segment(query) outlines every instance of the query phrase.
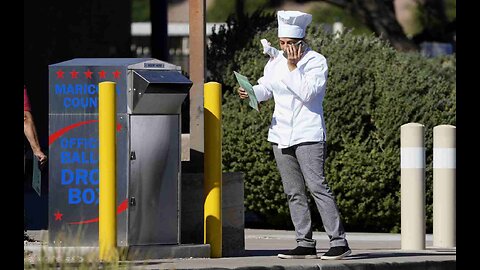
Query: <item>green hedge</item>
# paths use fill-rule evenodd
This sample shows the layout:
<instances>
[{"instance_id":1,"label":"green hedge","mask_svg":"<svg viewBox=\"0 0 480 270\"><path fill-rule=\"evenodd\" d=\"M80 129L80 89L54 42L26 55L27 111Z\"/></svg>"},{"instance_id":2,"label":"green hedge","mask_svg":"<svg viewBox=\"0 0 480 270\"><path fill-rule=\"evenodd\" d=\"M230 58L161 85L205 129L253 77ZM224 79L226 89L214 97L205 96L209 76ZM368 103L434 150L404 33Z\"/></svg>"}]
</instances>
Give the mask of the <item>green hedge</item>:
<instances>
[{"instance_id":1,"label":"green hedge","mask_svg":"<svg viewBox=\"0 0 480 270\"><path fill-rule=\"evenodd\" d=\"M400 126L411 121L425 124L427 166L426 175L427 231L431 232L432 214L432 143L433 127L442 124L455 125L456 65L455 55L429 59L417 54L400 53L375 36L354 35L348 32L337 38L323 31L321 26L312 26L306 35L311 47L324 55L328 59L329 75L324 103L324 111L327 128L327 142L328 156L325 169L328 183L334 191L347 231L400 232L400 157L399 144ZM261 112L257 113L248 106L248 101L240 100L236 93L237 86L233 73L234 69L249 77L253 85L262 74L267 59L262 53L260 38L266 38L278 49L275 16L255 14L262 23L256 28L238 26L220 30L213 35L208 51L208 65L211 79L223 84L224 95L222 116L223 136L222 155L224 172L245 171L245 208L264 217L267 226L274 228L292 228L288 207L267 135L273 109L273 100L261 104ZM323 230L317 209L310 201L316 230ZM244 39L224 41L229 37L239 37ZM250 33L249 38L242 34ZM234 43L232 47L223 46Z\"/></svg>"}]
</instances>

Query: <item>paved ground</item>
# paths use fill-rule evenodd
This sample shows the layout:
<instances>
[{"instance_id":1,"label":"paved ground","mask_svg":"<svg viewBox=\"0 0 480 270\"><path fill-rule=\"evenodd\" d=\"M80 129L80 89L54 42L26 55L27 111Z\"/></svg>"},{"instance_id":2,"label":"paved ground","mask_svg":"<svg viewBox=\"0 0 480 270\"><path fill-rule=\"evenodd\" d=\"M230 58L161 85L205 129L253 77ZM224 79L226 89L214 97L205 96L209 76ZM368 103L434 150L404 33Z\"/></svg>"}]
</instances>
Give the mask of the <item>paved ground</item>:
<instances>
[{"instance_id":1,"label":"paved ground","mask_svg":"<svg viewBox=\"0 0 480 270\"><path fill-rule=\"evenodd\" d=\"M217 258L218 259L205 258L167 259L135 261L124 261L120 262L121 269L337 269L357 269L361 270L386 269L431 270L456 269L456 248L444 248L432 247L432 235L426 235L426 250L401 250L401 234L367 233L348 233L347 238L352 249L352 254L344 259L337 261L328 261L317 259L296 259L288 260L276 258L278 253L295 247L294 231L245 229L245 255L241 257ZM47 246L41 242L27 242L23 249L30 254L25 257L25 261L35 263L40 255L41 248ZM314 237L317 241L317 249L319 256L328 250L327 236L323 233L315 232ZM46 240L48 231L29 231L28 234L36 240ZM99 253L95 248L89 250L85 249L84 254L79 256L85 258L87 253ZM68 258L63 257L63 261L72 262L79 258ZM99 264L91 263L91 268L98 268Z\"/></svg>"}]
</instances>

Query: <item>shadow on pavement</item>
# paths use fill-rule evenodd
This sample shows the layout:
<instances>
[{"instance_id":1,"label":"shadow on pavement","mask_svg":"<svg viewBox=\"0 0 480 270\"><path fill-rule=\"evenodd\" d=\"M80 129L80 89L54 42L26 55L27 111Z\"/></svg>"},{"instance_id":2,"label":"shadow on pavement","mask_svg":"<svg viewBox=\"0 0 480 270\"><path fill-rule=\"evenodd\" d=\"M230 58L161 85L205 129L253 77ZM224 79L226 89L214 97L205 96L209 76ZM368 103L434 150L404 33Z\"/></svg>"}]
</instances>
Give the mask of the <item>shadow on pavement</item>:
<instances>
[{"instance_id":1,"label":"shadow on pavement","mask_svg":"<svg viewBox=\"0 0 480 270\"><path fill-rule=\"evenodd\" d=\"M250 257L251 256L276 256L280 253L288 251L289 250L283 249L277 249L273 250L245 250L244 256Z\"/></svg>"},{"instance_id":2,"label":"shadow on pavement","mask_svg":"<svg viewBox=\"0 0 480 270\"><path fill-rule=\"evenodd\" d=\"M452 255L452 256L456 255L456 252L448 251L442 251L437 253L423 252L374 252L356 253L352 255L345 257L344 260L370 259L380 258L397 257L409 257L418 256L416 257L425 256L441 256ZM280 253L288 251L284 249L282 250L274 249L276 250L245 250L244 256L248 257L253 256L276 256ZM321 250L317 250L320 256L325 251Z\"/></svg>"},{"instance_id":3,"label":"shadow on pavement","mask_svg":"<svg viewBox=\"0 0 480 270\"><path fill-rule=\"evenodd\" d=\"M455 252L445 253L444 252L440 253L429 253L401 252L397 253L393 252L379 252L377 253L358 253L345 257L344 260L368 259L380 258L395 257L403 257L424 256L439 256L452 255L456 255L456 253Z\"/></svg>"}]
</instances>

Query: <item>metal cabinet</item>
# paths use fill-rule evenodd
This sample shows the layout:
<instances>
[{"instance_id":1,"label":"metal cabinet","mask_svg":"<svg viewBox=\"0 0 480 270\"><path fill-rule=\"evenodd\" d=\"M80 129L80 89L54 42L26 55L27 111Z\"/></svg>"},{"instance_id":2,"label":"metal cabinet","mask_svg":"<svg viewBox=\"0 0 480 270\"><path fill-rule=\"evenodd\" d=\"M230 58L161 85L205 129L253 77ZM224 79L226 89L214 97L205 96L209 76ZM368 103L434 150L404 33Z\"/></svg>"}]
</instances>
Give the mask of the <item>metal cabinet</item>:
<instances>
[{"instance_id":1,"label":"metal cabinet","mask_svg":"<svg viewBox=\"0 0 480 270\"><path fill-rule=\"evenodd\" d=\"M98 83L105 81L116 81L116 114L117 121L116 140L117 154L116 158L117 192L117 242L119 246L159 244L179 244L180 240L181 140L181 106L193 83L181 73L180 67L156 59L146 58L77 58L49 66L49 244L65 246L98 246L98 196L99 192L98 135Z\"/></svg>"}]
</instances>

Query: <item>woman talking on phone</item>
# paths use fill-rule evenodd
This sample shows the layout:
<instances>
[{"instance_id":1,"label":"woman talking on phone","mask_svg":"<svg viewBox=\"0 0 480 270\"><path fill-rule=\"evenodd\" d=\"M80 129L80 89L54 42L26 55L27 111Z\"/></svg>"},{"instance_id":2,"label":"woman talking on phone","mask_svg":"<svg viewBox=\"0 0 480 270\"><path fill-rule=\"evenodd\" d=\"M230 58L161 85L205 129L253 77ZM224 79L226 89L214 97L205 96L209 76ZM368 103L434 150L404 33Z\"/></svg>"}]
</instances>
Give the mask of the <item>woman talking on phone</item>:
<instances>
[{"instance_id":1,"label":"woman talking on phone","mask_svg":"<svg viewBox=\"0 0 480 270\"><path fill-rule=\"evenodd\" d=\"M351 253L334 196L326 180L324 173L324 164L326 156L326 130L322 103L325 95L328 70L326 58L322 55L308 47L304 40L306 27L311 23L312 15L298 11L277 11L278 35L281 52L270 54L270 59L264 68L264 74L253 88L259 102L274 98L275 107L268 135L268 139L272 144L277 167L281 176L284 191L287 196L291 218L295 228L297 247L292 250L279 254L279 258L289 259L298 258L317 258L316 241L312 237L312 225L311 216L308 204L306 188L308 188L314 199L330 242L330 248L320 259L332 260L341 259ZM242 87L237 90L241 99L249 97Z\"/></svg>"}]
</instances>

